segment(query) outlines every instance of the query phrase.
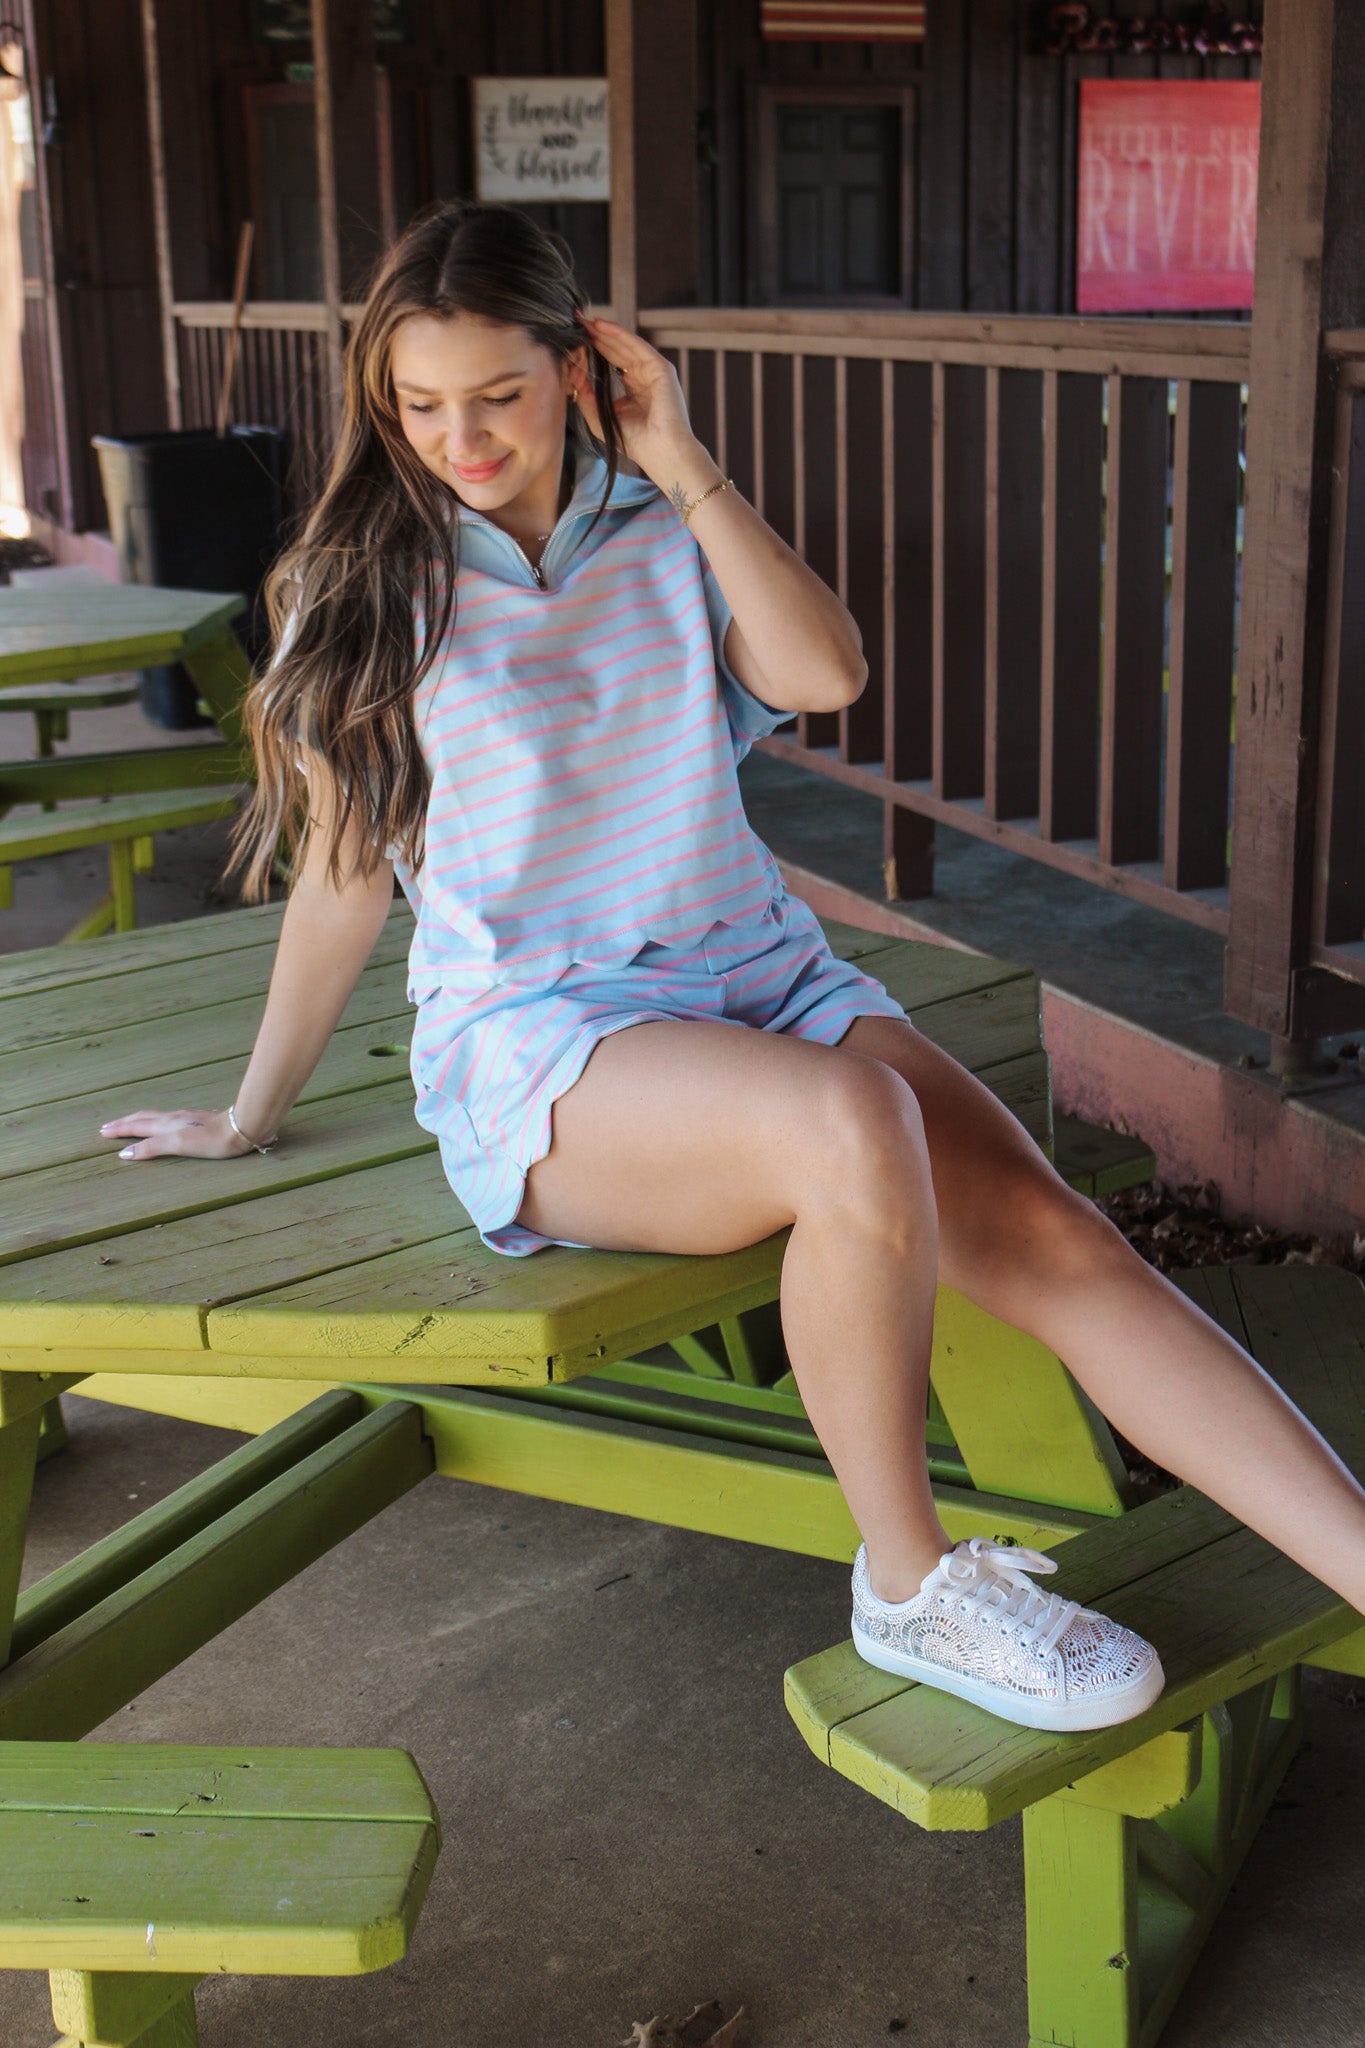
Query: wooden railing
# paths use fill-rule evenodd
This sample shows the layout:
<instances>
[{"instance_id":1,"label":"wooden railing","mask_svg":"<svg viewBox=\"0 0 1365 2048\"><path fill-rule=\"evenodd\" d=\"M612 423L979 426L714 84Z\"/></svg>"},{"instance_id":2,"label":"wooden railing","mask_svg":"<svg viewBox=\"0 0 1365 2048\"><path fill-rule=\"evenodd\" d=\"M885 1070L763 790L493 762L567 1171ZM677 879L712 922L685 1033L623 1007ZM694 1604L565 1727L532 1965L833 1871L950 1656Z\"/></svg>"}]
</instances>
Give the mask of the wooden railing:
<instances>
[{"instance_id":1,"label":"wooden railing","mask_svg":"<svg viewBox=\"0 0 1365 2048\"><path fill-rule=\"evenodd\" d=\"M640 326L677 363L699 433L767 518L849 603L863 631L871 678L862 699L840 715L805 715L763 748L881 800L887 895L910 898L932 890L933 829L943 822L1212 929L1226 931L1248 327L1230 324L667 308L642 313ZM1316 818L1317 852L1307 948L1313 964L1365 983L1365 377L1365 333L1330 337L1337 374L1335 483ZM322 307L254 304L246 309L236 416L286 427L295 440L295 489L306 494L322 472L327 415ZM177 307L186 425L211 423L231 309L218 304Z\"/></svg>"},{"instance_id":2,"label":"wooden railing","mask_svg":"<svg viewBox=\"0 0 1365 2048\"><path fill-rule=\"evenodd\" d=\"M329 430L325 306L312 302L254 302L244 307L234 393L233 417L239 421L282 428L289 437L289 498L296 509L306 503L320 484L325 467ZM232 305L226 302L177 303L175 310L184 427L200 428L214 425L232 321ZM353 319L359 308L346 307L344 317Z\"/></svg>"},{"instance_id":3,"label":"wooden railing","mask_svg":"<svg viewBox=\"0 0 1365 2048\"><path fill-rule=\"evenodd\" d=\"M931 889L933 826L943 822L1209 927L1224 930L1247 327L1220 324L686 310L643 313L640 323L677 364L699 432L758 507L848 602L863 631L872 679L861 700L844 714L804 717L764 748L881 799L888 896L917 896Z\"/></svg>"}]
</instances>

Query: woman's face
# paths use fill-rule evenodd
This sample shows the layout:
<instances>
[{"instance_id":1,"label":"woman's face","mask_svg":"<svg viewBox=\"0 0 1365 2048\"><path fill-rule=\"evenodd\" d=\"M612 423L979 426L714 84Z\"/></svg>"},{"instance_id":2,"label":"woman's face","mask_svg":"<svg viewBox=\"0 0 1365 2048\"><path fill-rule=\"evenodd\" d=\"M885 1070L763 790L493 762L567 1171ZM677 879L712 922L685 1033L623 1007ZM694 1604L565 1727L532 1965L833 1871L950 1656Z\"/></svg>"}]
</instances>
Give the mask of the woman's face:
<instances>
[{"instance_id":1,"label":"woman's face","mask_svg":"<svg viewBox=\"0 0 1365 2048\"><path fill-rule=\"evenodd\" d=\"M526 510L533 511L542 500L555 507L562 465L568 394L584 376L584 351L564 361L533 340L526 330L462 313L454 316L418 315L405 320L396 331L391 354L391 375L403 434L426 467L473 509L492 517L526 499Z\"/></svg>"}]
</instances>

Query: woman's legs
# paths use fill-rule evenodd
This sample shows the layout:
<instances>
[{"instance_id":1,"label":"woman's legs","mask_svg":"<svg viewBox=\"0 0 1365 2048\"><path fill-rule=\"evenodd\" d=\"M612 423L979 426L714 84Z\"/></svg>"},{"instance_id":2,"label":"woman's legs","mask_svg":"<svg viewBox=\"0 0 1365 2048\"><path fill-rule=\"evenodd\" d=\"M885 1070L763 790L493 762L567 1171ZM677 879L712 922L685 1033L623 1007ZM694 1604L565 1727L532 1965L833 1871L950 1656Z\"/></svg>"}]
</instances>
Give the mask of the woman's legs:
<instances>
[{"instance_id":1,"label":"woman's legs","mask_svg":"<svg viewBox=\"0 0 1365 2048\"><path fill-rule=\"evenodd\" d=\"M921 1118L912 1092L887 1062L729 1023L662 1021L630 1026L601 1041L579 1079L554 1106L552 1150L531 1170L518 1221L545 1234L611 1248L700 1254L733 1251L792 1225L782 1273L782 1318L789 1355L809 1414L867 1543L875 1588L889 1599L914 1590L950 1544L937 1518L926 1470L924 1431L938 1246L934 1196Z\"/></svg>"},{"instance_id":2,"label":"woman's legs","mask_svg":"<svg viewBox=\"0 0 1365 2048\"><path fill-rule=\"evenodd\" d=\"M732 1024L663 1022L634 1026L604 1040L555 1109L552 1151L531 1172L519 1220L545 1233L613 1248L702 1253L736 1249L792 1224L781 1284L784 1331L801 1393L868 1546L874 1589L889 1601L908 1597L947 1544L928 1491L923 1432L934 1284L938 1278L1055 1349L1115 1426L1151 1456L1203 1489L1365 1612L1365 1495L1327 1445L1246 1354L1133 1252L1090 1202L1069 1191L1019 1125L981 1084L907 1025L872 1016L856 1021L837 1050Z\"/></svg>"},{"instance_id":3,"label":"woman's legs","mask_svg":"<svg viewBox=\"0 0 1365 2048\"><path fill-rule=\"evenodd\" d=\"M855 1021L842 1046L883 1061L906 1080L920 1103L940 1222L940 1278L990 1312L1039 1338L1059 1354L1108 1419L1149 1456L1199 1487L1365 1612L1365 1494L1320 1436L1240 1347L1132 1250L1092 1203L1067 1188L1022 1129L982 1084L906 1024L868 1016Z\"/></svg>"}]
</instances>

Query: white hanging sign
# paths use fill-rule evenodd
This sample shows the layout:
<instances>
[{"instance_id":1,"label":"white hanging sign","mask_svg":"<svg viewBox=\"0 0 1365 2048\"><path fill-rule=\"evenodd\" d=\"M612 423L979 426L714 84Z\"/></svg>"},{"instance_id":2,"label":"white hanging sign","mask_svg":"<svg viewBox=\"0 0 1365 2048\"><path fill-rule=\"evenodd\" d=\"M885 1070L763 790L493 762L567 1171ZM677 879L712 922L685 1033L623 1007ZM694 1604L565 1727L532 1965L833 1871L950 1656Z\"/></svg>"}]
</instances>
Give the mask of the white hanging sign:
<instances>
[{"instance_id":1,"label":"white hanging sign","mask_svg":"<svg viewBox=\"0 0 1365 2048\"><path fill-rule=\"evenodd\" d=\"M610 194L607 81L603 78L497 78L473 79L476 192L479 200L550 203L609 200Z\"/></svg>"}]
</instances>

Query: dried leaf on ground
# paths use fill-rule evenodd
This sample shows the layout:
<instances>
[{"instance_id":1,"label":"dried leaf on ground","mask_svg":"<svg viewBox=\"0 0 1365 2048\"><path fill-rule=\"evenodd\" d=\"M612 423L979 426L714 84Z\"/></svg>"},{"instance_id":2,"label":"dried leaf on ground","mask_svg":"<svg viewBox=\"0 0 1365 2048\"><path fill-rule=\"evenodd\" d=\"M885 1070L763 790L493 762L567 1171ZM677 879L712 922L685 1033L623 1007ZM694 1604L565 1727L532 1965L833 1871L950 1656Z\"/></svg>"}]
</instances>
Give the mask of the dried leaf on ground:
<instances>
[{"instance_id":1,"label":"dried leaf on ground","mask_svg":"<svg viewBox=\"0 0 1365 2048\"><path fill-rule=\"evenodd\" d=\"M720 2002L712 2000L696 2008L680 2020L666 2015L653 2017L649 2022L633 2022L631 2034L619 2048L738 2048L748 2023L747 2008L742 2007L726 2022Z\"/></svg>"},{"instance_id":2,"label":"dried leaf on ground","mask_svg":"<svg viewBox=\"0 0 1365 2048\"><path fill-rule=\"evenodd\" d=\"M1335 1264L1365 1274L1365 1237L1357 1237L1349 1249L1335 1248L1306 1235L1280 1232L1265 1226L1232 1222L1222 1216L1219 1190L1213 1182L1172 1188L1155 1181L1102 1199L1099 1205L1144 1259L1165 1273L1203 1265L1268 1264Z\"/></svg>"}]
</instances>

